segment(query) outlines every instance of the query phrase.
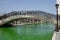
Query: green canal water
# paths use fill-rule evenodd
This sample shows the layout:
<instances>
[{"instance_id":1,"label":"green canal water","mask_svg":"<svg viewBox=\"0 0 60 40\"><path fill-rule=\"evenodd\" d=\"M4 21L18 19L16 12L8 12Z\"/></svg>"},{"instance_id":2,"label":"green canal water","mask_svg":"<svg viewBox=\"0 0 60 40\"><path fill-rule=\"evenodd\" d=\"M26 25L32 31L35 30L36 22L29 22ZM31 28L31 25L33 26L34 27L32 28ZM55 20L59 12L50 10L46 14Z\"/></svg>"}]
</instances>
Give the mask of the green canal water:
<instances>
[{"instance_id":1,"label":"green canal water","mask_svg":"<svg viewBox=\"0 0 60 40\"><path fill-rule=\"evenodd\" d=\"M27 25L23 25L14 27L6 28L0 28L0 40L51 40L52 38L55 27L53 24L49 23L45 23L43 24L37 24Z\"/></svg>"}]
</instances>

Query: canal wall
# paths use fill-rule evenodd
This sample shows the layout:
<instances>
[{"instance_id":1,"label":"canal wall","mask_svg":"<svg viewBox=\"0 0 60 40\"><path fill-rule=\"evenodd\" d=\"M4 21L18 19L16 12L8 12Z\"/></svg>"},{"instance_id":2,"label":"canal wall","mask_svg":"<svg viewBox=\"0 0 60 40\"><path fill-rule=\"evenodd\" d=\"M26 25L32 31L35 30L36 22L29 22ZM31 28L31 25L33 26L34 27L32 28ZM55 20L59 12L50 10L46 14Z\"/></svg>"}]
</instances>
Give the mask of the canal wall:
<instances>
[{"instance_id":1,"label":"canal wall","mask_svg":"<svg viewBox=\"0 0 60 40\"><path fill-rule=\"evenodd\" d=\"M55 31L53 35L52 40L60 40L60 29L59 32L57 32Z\"/></svg>"},{"instance_id":2,"label":"canal wall","mask_svg":"<svg viewBox=\"0 0 60 40\"><path fill-rule=\"evenodd\" d=\"M56 33L55 31L52 37L52 40L55 40L56 34Z\"/></svg>"}]
</instances>

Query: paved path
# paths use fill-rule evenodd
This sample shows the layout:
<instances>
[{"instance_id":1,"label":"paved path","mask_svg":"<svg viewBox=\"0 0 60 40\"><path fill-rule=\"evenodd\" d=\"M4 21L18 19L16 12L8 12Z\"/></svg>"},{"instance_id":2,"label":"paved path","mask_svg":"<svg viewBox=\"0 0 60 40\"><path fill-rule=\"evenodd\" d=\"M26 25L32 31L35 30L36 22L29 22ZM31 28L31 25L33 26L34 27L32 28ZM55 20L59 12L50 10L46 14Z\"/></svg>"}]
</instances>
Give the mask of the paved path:
<instances>
[{"instance_id":1,"label":"paved path","mask_svg":"<svg viewBox=\"0 0 60 40\"><path fill-rule=\"evenodd\" d=\"M60 40L60 29L59 32L54 32L52 39L53 40Z\"/></svg>"}]
</instances>

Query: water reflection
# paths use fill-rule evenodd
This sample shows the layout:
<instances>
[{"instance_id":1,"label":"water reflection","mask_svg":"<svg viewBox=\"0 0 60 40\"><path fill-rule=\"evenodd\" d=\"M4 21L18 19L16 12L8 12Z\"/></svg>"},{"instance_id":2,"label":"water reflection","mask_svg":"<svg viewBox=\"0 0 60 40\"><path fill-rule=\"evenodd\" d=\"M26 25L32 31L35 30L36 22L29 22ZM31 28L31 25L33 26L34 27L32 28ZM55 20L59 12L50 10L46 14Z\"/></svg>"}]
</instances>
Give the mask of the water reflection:
<instances>
[{"instance_id":1,"label":"water reflection","mask_svg":"<svg viewBox=\"0 0 60 40\"><path fill-rule=\"evenodd\" d=\"M41 27L41 24L37 24L29 25L23 25L14 27L8 28L0 28L0 40L51 40L55 27L54 25L49 23L50 24L43 24Z\"/></svg>"}]
</instances>

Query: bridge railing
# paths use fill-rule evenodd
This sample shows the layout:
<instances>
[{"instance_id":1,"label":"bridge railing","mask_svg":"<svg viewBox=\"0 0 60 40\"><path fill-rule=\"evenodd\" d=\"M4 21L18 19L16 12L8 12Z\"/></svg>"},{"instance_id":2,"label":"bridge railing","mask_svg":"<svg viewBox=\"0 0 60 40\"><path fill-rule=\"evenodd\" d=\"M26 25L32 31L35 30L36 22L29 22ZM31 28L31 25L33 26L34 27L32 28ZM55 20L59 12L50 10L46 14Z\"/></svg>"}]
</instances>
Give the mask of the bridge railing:
<instances>
[{"instance_id":1,"label":"bridge railing","mask_svg":"<svg viewBox=\"0 0 60 40\"><path fill-rule=\"evenodd\" d=\"M46 17L50 17L52 15L48 13L48 14L46 12L43 12L38 10L38 11L14 11L7 14L6 14L0 17L0 19L4 19L4 18L10 17L10 16L13 16L13 15L33 15L33 16L36 15L36 16L46 16ZM49 15L48 15L49 14Z\"/></svg>"}]
</instances>

